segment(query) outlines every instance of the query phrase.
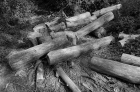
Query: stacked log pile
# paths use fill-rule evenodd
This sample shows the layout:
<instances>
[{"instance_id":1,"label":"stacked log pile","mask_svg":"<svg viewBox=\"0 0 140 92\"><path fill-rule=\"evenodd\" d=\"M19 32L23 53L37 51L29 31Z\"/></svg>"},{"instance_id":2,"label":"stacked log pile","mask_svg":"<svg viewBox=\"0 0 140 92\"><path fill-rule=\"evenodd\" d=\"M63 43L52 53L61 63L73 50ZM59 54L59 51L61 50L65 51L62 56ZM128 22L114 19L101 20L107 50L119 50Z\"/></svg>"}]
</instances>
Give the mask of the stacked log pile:
<instances>
[{"instance_id":1,"label":"stacked log pile","mask_svg":"<svg viewBox=\"0 0 140 92\"><path fill-rule=\"evenodd\" d=\"M121 4L117 5L102 9L91 14L88 12L69 18L66 18L63 22L61 17L59 17L55 18L54 21L50 22L46 22L38 25L33 28L34 31L29 33L27 37L31 42L33 45L33 47L24 50L11 52L8 56L9 63L13 70L17 72L21 71L29 65L33 63L35 63L36 68L35 71L37 71L38 69L37 76L37 80L42 79L43 81L43 68L39 67L43 63L42 59L47 58L47 64L56 66L59 62L63 62L72 59L79 57L81 54L86 53L91 50L97 50L101 48L102 47L107 46L114 40L114 36L106 36L105 31L106 31L103 27L104 24L110 21L114 18L114 14L111 12L114 10L120 9L121 8ZM140 83L140 71L139 64L140 66L140 61L139 57L134 56L130 55L124 53L121 58L121 62L110 60L105 59L97 57L92 57L91 61L87 62L89 66L92 70L106 74L126 80L132 83ZM59 77L61 77L73 92L81 92L79 88L76 85L66 74L60 66L55 68L57 73L58 73ZM123 38L120 42L122 46L130 39L134 39L140 35L129 35L121 33L118 37ZM77 31L73 32L67 28L78 26L78 25L86 24L87 25ZM97 31L95 33L99 39L89 39L85 37L87 35L93 31ZM77 43L81 40L79 39L86 39L86 43L79 44ZM65 45L69 45L63 48L61 47ZM62 30L61 29L65 31L59 31L57 30ZM71 45L69 44L67 43L71 43Z\"/></svg>"}]
</instances>

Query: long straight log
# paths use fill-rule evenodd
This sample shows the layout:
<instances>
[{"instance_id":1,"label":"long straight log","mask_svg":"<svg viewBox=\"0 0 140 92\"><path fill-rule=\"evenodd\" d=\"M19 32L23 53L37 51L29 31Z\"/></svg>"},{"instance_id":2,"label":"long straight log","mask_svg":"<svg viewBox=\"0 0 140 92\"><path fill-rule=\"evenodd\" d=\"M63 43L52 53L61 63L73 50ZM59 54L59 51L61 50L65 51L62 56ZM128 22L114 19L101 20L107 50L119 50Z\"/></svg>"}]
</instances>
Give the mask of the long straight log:
<instances>
[{"instance_id":1,"label":"long straight log","mask_svg":"<svg viewBox=\"0 0 140 92\"><path fill-rule=\"evenodd\" d=\"M132 83L140 84L140 67L130 65L126 64L111 60L103 59L97 57L93 57L89 63L88 65L90 65L87 67L91 68L91 69L96 71L102 73L115 77L119 78Z\"/></svg>"},{"instance_id":2,"label":"long straight log","mask_svg":"<svg viewBox=\"0 0 140 92\"><path fill-rule=\"evenodd\" d=\"M114 14L111 12L109 12L107 13L94 21L86 26L82 28L76 32L77 37L82 37L88 34L92 31L100 27L104 24L110 21L114 18Z\"/></svg>"},{"instance_id":3,"label":"long straight log","mask_svg":"<svg viewBox=\"0 0 140 92\"><path fill-rule=\"evenodd\" d=\"M55 39L49 42L46 42L42 44L38 45L28 49L14 52L9 54L7 58L8 58L9 62L10 65L13 69L18 70L23 68L28 64L39 59L41 57L49 52L49 51L54 50L59 47L64 45L65 44L69 42L67 38L66 40L66 37L61 37L56 39Z\"/></svg>"},{"instance_id":4,"label":"long straight log","mask_svg":"<svg viewBox=\"0 0 140 92\"><path fill-rule=\"evenodd\" d=\"M79 56L83 53L85 53L90 50L96 49L100 49L99 48L110 44L110 43L114 38L111 36L107 36L109 37L105 37L94 41L92 41L79 45L75 46L62 49L52 51L48 53L47 57L49 57L49 64L52 65L62 61L64 61L75 58Z\"/></svg>"},{"instance_id":5,"label":"long straight log","mask_svg":"<svg viewBox=\"0 0 140 92\"><path fill-rule=\"evenodd\" d=\"M64 19L59 18L59 17L54 19L54 21L50 22L45 22L45 23L49 28L50 29L54 31L57 31L61 29L66 29L66 27L71 27L80 25L88 23L96 19L96 16L90 16L92 15L88 12L80 14L76 16L75 16L65 19L65 21L64 20ZM66 26L65 23L63 22L66 22Z\"/></svg>"},{"instance_id":6,"label":"long straight log","mask_svg":"<svg viewBox=\"0 0 140 92\"><path fill-rule=\"evenodd\" d=\"M94 12L92 14L97 16L97 17L102 15L108 12L109 12L120 9L122 6L121 4L119 4L105 8L102 9Z\"/></svg>"},{"instance_id":7,"label":"long straight log","mask_svg":"<svg viewBox=\"0 0 140 92\"><path fill-rule=\"evenodd\" d=\"M121 61L124 63L137 66L140 66L140 57L138 57L136 56L123 53L121 57Z\"/></svg>"},{"instance_id":8,"label":"long straight log","mask_svg":"<svg viewBox=\"0 0 140 92\"><path fill-rule=\"evenodd\" d=\"M73 92L81 92L79 88L77 86L67 75L61 67L60 67L56 69L58 71L56 71L58 74L64 81L72 91Z\"/></svg>"}]
</instances>

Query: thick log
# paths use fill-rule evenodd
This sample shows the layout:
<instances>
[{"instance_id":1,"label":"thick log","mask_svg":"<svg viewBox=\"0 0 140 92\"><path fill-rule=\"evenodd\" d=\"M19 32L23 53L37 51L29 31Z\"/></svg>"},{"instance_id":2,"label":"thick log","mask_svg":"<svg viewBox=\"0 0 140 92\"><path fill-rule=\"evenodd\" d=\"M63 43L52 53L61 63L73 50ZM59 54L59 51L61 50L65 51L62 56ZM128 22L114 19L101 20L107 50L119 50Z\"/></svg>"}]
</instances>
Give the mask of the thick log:
<instances>
[{"instance_id":1,"label":"thick log","mask_svg":"<svg viewBox=\"0 0 140 92\"><path fill-rule=\"evenodd\" d=\"M49 42L46 42L42 44L38 45L28 49L19 51L12 52L8 55L7 59L8 58L10 66L15 70L18 70L23 68L27 65L32 62L34 62L44 55L51 51L52 50L54 50L59 47L64 45L65 44L69 42L68 39L64 38L66 37L60 37L62 38L58 38L53 40Z\"/></svg>"},{"instance_id":2,"label":"thick log","mask_svg":"<svg viewBox=\"0 0 140 92\"><path fill-rule=\"evenodd\" d=\"M87 67L91 68L91 69L96 71L102 73L115 77L119 78L132 83L140 84L140 67L130 65L126 64L111 60L103 59L97 57L93 57L89 63L88 65L90 65Z\"/></svg>"},{"instance_id":3,"label":"thick log","mask_svg":"<svg viewBox=\"0 0 140 92\"><path fill-rule=\"evenodd\" d=\"M140 36L139 34L137 35L132 35L121 33L119 34L119 38L122 38L123 39L119 41L123 47L127 42L128 44L129 40L134 39L135 39Z\"/></svg>"},{"instance_id":4,"label":"thick log","mask_svg":"<svg viewBox=\"0 0 140 92\"><path fill-rule=\"evenodd\" d=\"M98 49L101 47L105 46L110 44L110 43L114 38L111 36L107 36L109 37L105 37L94 41L92 41L79 45L75 46L62 49L51 51L48 53L47 57L49 57L49 64L52 65L62 61L64 61L75 58L79 56L83 53L85 53L89 51L89 50Z\"/></svg>"},{"instance_id":5,"label":"thick log","mask_svg":"<svg viewBox=\"0 0 140 92\"><path fill-rule=\"evenodd\" d=\"M136 56L123 53L121 57L121 61L124 63L137 66L140 66L140 57L138 57Z\"/></svg>"},{"instance_id":6,"label":"thick log","mask_svg":"<svg viewBox=\"0 0 140 92\"><path fill-rule=\"evenodd\" d=\"M105 8L102 9L94 12L92 14L98 17L99 16L100 16L108 12L109 12L120 9L122 6L121 4L119 4Z\"/></svg>"},{"instance_id":7,"label":"thick log","mask_svg":"<svg viewBox=\"0 0 140 92\"><path fill-rule=\"evenodd\" d=\"M58 74L64 81L72 91L73 92L81 92L77 85L70 79L61 67L60 67L56 69L56 71Z\"/></svg>"},{"instance_id":8,"label":"thick log","mask_svg":"<svg viewBox=\"0 0 140 92\"><path fill-rule=\"evenodd\" d=\"M110 13L107 13L94 21L86 26L82 28L76 32L77 37L82 37L88 34L94 30L100 27L104 24L110 21L114 18L114 16L112 12L108 12Z\"/></svg>"}]
</instances>

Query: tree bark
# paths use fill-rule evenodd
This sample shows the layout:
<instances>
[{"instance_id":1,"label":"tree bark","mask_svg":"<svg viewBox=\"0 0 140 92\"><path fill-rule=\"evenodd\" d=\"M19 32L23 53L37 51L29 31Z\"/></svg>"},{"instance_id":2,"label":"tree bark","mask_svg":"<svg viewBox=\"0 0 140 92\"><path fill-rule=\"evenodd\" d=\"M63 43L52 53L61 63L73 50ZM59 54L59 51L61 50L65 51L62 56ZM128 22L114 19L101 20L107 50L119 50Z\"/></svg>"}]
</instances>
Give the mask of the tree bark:
<instances>
[{"instance_id":1,"label":"tree bark","mask_svg":"<svg viewBox=\"0 0 140 92\"><path fill-rule=\"evenodd\" d=\"M38 45L28 49L19 51L12 52L8 55L7 59L8 58L10 66L15 70L18 70L24 68L24 67L32 62L36 61L37 60L41 57L46 54L52 50L54 50L65 44L69 42L68 39L64 38L66 37L60 37L62 38L58 38L53 40L49 42L46 42L42 44Z\"/></svg>"},{"instance_id":2,"label":"tree bark","mask_svg":"<svg viewBox=\"0 0 140 92\"><path fill-rule=\"evenodd\" d=\"M79 88L77 86L67 75L61 67L60 67L56 69L58 74L64 81L72 91L73 92L81 92Z\"/></svg>"},{"instance_id":3,"label":"tree bark","mask_svg":"<svg viewBox=\"0 0 140 92\"><path fill-rule=\"evenodd\" d=\"M85 19L89 17L91 17L91 16L90 12L87 12L80 14L76 16L71 17L66 19L66 21L73 22Z\"/></svg>"},{"instance_id":4,"label":"tree bark","mask_svg":"<svg viewBox=\"0 0 140 92\"><path fill-rule=\"evenodd\" d=\"M64 61L75 58L79 56L83 53L85 53L89 51L89 50L98 49L101 47L105 46L110 44L110 43L114 38L111 36L107 36L109 37L105 37L94 41L92 41L79 45L75 46L62 49L56 50L49 52L47 56L49 59L49 64L52 65L62 61Z\"/></svg>"},{"instance_id":5,"label":"tree bark","mask_svg":"<svg viewBox=\"0 0 140 92\"><path fill-rule=\"evenodd\" d=\"M132 83L140 84L140 67L130 65L126 64L111 60L103 59L97 57L93 57L89 63L88 65L90 65L87 67L91 68L91 69L96 71L102 73L115 77L119 78Z\"/></svg>"},{"instance_id":6,"label":"tree bark","mask_svg":"<svg viewBox=\"0 0 140 92\"><path fill-rule=\"evenodd\" d=\"M34 46L39 44L39 42L44 42L52 40L51 39L51 37L49 31L46 26L45 24L40 24L38 25L33 28L34 32L32 32L28 33L27 38L32 42Z\"/></svg>"},{"instance_id":7,"label":"tree bark","mask_svg":"<svg viewBox=\"0 0 140 92\"><path fill-rule=\"evenodd\" d=\"M98 17L99 16L100 16L108 12L109 12L120 9L122 6L121 4L119 4L105 8L102 9L94 12L92 14Z\"/></svg>"},{"instance_id":8,"label":"tree bark","mask_svg":"<svg viewBox=\"0 0 140 92\"><path fill-rule=\"evenodd\" d=\"M76 32L77 37L82 37L88 34L94 30L100 27L104 24L110 21L114 18L114 16L112 12L108 12L110 13L107 13L94 21L86 26L82 28Z\"/></svg>"},{"instance_id":9,"label":"tree bark","mask_svg":"<svg viewBox=\"0 0 140 92\"><path fill-rule=\"evenodd\" d=\"M140 57L138 57L136 56L123 53L121 57L121 61L124 63L137 66L140 66Z\"/></svg>"}]
</instances>

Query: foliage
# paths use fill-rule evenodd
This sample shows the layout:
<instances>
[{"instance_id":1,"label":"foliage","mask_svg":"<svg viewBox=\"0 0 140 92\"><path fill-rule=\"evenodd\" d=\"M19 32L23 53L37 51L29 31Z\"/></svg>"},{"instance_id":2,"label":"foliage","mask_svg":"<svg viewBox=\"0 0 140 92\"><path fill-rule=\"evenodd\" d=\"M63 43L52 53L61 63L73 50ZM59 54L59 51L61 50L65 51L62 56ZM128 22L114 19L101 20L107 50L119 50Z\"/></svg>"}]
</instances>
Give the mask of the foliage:
<instances>
[{"instance_id":1,"label":"foliage","mask_svg":"<svg viewBox=\"0 0 140 92\"><path fill-rule=\"evenodd\" d=\"M17 23L21 23L25 22L27 18L31 17L34 13L34 11L38 8L33 4L34 3L29 1L29 0L4 0L1 5L2 5L2 10L3 16L7 22L13 22L11 24L15 22Z\"/></svg>"}]
</instances>

